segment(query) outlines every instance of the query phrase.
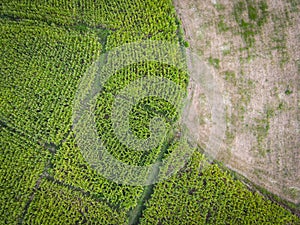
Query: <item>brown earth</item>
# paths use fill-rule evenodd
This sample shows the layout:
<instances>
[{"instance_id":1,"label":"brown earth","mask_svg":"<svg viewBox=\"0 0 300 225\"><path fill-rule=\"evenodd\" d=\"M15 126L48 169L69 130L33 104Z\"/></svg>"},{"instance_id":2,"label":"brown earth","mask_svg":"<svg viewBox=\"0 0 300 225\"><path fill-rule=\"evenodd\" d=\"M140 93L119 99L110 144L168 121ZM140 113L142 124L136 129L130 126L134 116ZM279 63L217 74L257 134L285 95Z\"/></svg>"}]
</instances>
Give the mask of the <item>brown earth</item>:
<instances>
[{"instance_id":1,"label":"brown earth","mask_svg":"<svg viewBox=\"0 0 300 225\"><path fill-rule=\"evenodd\" d=\"M300 113L299 109L300 79L300 18L299 14L300 6L297 0L279 0L275 1L267 0L242 0L238 1L220 0L175 0L174 4L184 30L185 36L193 52L197 52L203 61L210 65L211 74L222 81L223 98L226 109L226 137L224 141L225 147L217 158L230 168L245 176L253 182L261 186L285 199L295 203L300 203L300 144L299 127ZM207 111L199 109L198 113L203 116L200 122L202 127L207 127L206 121L210 121ZM203 131L208 130L204 128L199 136L205 138Z\"/></svg>"}]
</instances>

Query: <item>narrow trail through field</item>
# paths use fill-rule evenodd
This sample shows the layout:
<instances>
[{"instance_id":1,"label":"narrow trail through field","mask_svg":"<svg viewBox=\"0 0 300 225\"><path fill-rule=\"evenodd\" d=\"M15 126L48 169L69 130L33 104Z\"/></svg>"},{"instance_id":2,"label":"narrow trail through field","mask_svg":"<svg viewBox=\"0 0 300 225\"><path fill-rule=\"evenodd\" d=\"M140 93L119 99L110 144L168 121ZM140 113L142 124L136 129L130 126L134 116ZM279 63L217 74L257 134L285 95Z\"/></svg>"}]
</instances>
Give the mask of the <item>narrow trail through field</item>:
<instances>
[{"instance_id":1,"label":"narrow trail through field","mask_svg":"<svg viewBox=\"0 0 300 225\"><path fill-rule=\"evenodd\" d=\"M139 200L138 201L137 206L128 213L129 215L129 224L131 225L135 225L140 224L140 220L142 216L143 210L147 209L145 204L150 200L150 199L155 187L155 184L150 184L152 185L144 186L144 190ZM175 137L171 137L166 139L165 144L162 148L157 158L156 162L161 162L167 151L169 147L171 142L173 142L173 141ZM154 173L150 175L149 179L152 181L158 180L159 173L161 168L157 168ZM151 183L153 182L148 182Z\"/></svg>"}]
</instances>

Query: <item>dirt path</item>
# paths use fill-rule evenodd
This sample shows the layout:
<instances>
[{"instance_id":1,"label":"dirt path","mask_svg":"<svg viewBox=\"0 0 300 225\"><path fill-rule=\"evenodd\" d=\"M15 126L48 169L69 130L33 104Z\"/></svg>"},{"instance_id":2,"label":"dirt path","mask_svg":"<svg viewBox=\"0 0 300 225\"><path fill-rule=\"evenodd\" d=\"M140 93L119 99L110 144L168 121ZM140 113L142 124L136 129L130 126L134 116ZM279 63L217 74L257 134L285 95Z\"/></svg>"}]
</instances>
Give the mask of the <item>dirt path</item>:
<instances>
[{"instance_id":1,"label":"dirt path","mask_svg":"<svg viewBox=\"0 0 300 225\"><path fill-rule=\"evenodd\" d=\"M299 109L300 65L300 18L299 14L300 6L296 1L281 0L277 1L265 0L258 1L242 0L233 2L228 0L175 0L174 4L191 48L195 52L206 62L210 65L211 73L219 79L222 84L224 101L226 109L226 129L225 150L217 156L230 168L242 174L255 183L280 196L285 199L300 204L300 140L299 127L300 113ZM198 107L199 113L203 119L199 121L204 128L210 122L206 111ZM199 137L205 138L205 128L199 132Z\"/></svg>"}]
</instances>

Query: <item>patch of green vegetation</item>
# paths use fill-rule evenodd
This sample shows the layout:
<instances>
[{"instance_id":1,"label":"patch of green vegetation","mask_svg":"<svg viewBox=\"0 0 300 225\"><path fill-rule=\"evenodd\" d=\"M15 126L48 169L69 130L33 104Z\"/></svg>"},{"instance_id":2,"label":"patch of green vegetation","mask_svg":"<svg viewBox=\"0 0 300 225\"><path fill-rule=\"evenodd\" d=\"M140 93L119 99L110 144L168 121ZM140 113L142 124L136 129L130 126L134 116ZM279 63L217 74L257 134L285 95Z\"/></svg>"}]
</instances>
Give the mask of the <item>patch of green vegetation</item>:
<instances>
[{"instance_id":1,"label":"patch of green vegetation","mask_svg":"<svg viewBox=\"0 0 300 225\"><path fill-rule=\"evenodd\" d=\"M220 59L216 58L213 58L211 55L208 59L209 64L216 68L216 69L220 69Z\"/></svg>"},{"instance_id":2,"label":"patch of green vegetation","mask_svg":"<svg viewBox=\"0 0 300 225\"><path fill-rule=\"evenodd\" d=\"M280 61L280 67L283 68L284 68L284 65L291 60L290 59L287 49L286 51L283 51L281 56L282 56L281 60Z\"/></svg>"},{"instance_id":3,"label":"patch of green vegetation","mask_svg":"<svg viewBox=\"0 0 300 225\"><path fill-rule=\"evenodd\" d=\"M245 112L246 114L248 104L250 103L252 91L255 87L255 83L251 79L245 78L242 71L238 78L235 72L229 70L224 72L224 79L235 87L236 95L232 102L234 109L236 109L236 114L232 114L230 121L233 125L237 123L237 121L243 121L244 117Z\"/></svg>"},{"instance_id":4,"label":"patch of green vegetation","mask_svg":"<svg viewBox=\"0 0 300 225\"><path fill-rule=\"evenodd\" d=\"M260 17L256 17L257 24L260 28L267 22L267 18L269 13L268 12L268 6L266 1L260 1L258 4L258 5L260 12Z\"/></svg>"},{"instance_id":5,"label":"patch of green vegetation","mask_svg":"<svg viewBox=\"0 0 300 225\"><path fill-rule=\"evenodd\" d=\"M219 11L222 11L226 9L225 5L220 3L216 3L215 5L214 3L214 7Z\"/></svg>"},{"instance_id":6,"label":"patch of green vegetation","mask_svg":"<svg viewBox=\"0 0 300 225\"><path fill-rule=\"evenodd\" d=\"M289 89L289 87L285 90L285 94L288 95L289 95L293 93L293 91Z\"/></svg>"},{"instance_id":7,"label":"patch of green vegetation","mask_svg":"<svg viewBox=\"0 0 300 225\"><path fill-rule=\"evenodd\" d=\"M258 144L261 144L263 140L264 140L268 133L270 127L269 122L267 119L260 119L262 120L257 120L258 124L256 127L257 137Z\"/></svg>"},{"instance_id":8,"label":"patch of green vegetation","mask_svg":"<svg viewBox=\"0 0 300 225\"><path fill-rule=\"evenodd\" d=\"M189 43L190 42L184 41L183 40L183 45L187 48L190 46Z\"/></svg>"},{"instance_id":9,"label":"patch of green vegetation","mask_svg":"<svg viewBox=\"0 0 300 225\"><path fill-rule=\"evenodd\" d=\"M175 20L177 27L177 36L178 34L180 44L186 47L187 49L189 46L189 44L185 39L184 31L182 27L181 21L177 18L175 18Z\"/></svg>"},{"instance_id":10,"label":"patch of green vegetation","mask_svg":"<svg viewBox=\"0 0 300 225\"><path fill-rule=\"evenodd\" d=\"M83 24L77 24L71 27L73 28L73 29L78 31L83 34L89 31L89 27ZM52 26L55 26L54 22L53 24L52 22Z\"/></svg>"},{"instance_id":11,"label":"patch of green vegetation","mask_svg":"<svg viewBox=\"0 0 300 225\"><path fill-rule=\"evenodd\" d=\"M269 119L272 118L275 114L275 110L271 108L267 108L266 112L266 116L268 120Z\"/></svg>"},{"instance_id":12,"label":"patch of green vegetation","mask_svg":"<svg viewBox=\"0 0 300 225\"><path fill-rule=\"evenodd\" d=\"M280 56L280 67L283 68L283 67L289 60L290 59L289 56L286 45L286 36L285 32L281 29L276 29L275 27L275 32L273 38L272 36L272 40L275 45L272 49L272 50L276 50L279 52Z\"/></svg>"},{"instance_id":13,"label":"patch of green vegetation","mask_svg":"<svg viewBox=\"0 0 300 225\"><path fill-rule=\"evenodd\" d=\"M244 113L246 112L246 108L249 103L250 103L251 97L251 92L254 87L255 87L254 82L250 79L248 79L240 78L240 83L237 84L238 90L237 94L238 92L239 99L238 97L237 107L239 115L239 118L242 119L244 118Z\"/></svg>"},{"instance_id":14,"label":"patch of green vegetation","mask_svg":"<svg viewBox=\"0 0 300 225\"><path fill-rule=\"evenodd\" d=\"M274 31L272 34L271 38L273 43L273 47L269 50L274 50L278 52L280 57L279 64L280 62L280 66L283 70L285 64L290 61L290 56L287 47L287 35L288 37L287 30L286 32L288 26L292 26L293 22L291 20L291 13L289 8L284 8L284 13L280 14L276 13L271 14L271 18L273 22L274 26Z\"/></svg>"},{"instance_id":15,"label":"patch of green vegetation","mask_svg":"<svg viewBox=\"0 0 300 225\"><path fill-rule=\"evenodd\" d=\"M267 1L261 0L263 1L256 2L252 0L247 0L245 1L238 1L234 6L233 14L236 21L239 26L240 32L244 41L246 45L247 50L253 46L255 42L255 35L259 34L261 30L263 25L266 23L268 15L268 6L266 2ZM246 11L247 17L243 16Z\"/></svg>"},{"instance_id":16,"label":"patch of green vegetation","mask_svg":"<svg viewBox=\"0 0 300 225\"><path fill-rule=\"evenodd\" d=\"M290 5L291 9L291 12L299 12L299 7L300 3L299 0L287 0Z\"/></svg>"},{"instance_id":17,"label":"patch of green vegetation","mask_svg":"<svg viewBox=\"0 0 300 225\"><path fill-rule=\"evenodd\" d=\"M248 4L248 15L250 20L255 21L258 19L258 9L251 4Z\"/></svg>"},{"instance_id":18,"label":"patch of green vegetation","mask_svg":"<svg viewBox=\"0 0 300 225\"><path fill-rule=\"evenodd\" d=\"M224 18L224 16L219 16L219 20L217 26L218 32L220 33L225 32L229 30L229 26L225 23Z\"/></svg>"},{"instance_id":19,"label":"patch of green vegetation","mask_svg":"<svg viewBox=\"0 0 300 225\"><path fill-rule=\"evenodd\" d=\"M199 56L203 56L204 54L204 50L203 49L199 49L197 52L197 53Z\"/></svg>"},{"instance_id":20,"label":"patch of green vegetation","mask_svg":"<svg viewBox=\"0 0 300 225\"><path fill-rule=\"evenodd\" d=\"M240 101L241 105L244 104L245 106L249 104L248 103L250 102L251 97L250 93L250 89L247 89L245 90L241 88L238 89L238 93L240 96Z\"/></svg>"},{"instance_id":21,"label":"patch of green vegetation","mask_svg":"<svg viewBox=\"0 0 300 225\"><path fill-rule=\"evenodd\" d=\"M247 86L251 88L254 88L255 86L255 84L253 80L249 79L247 79L246 83L247 81Z\"/></svg>"},{"instance_id":22,"label":"patch of green vegetation","mask_svg":"<svg viewBox=\"0 0 300 225\"><path fill-rule=\"evenodd\" d=\"M226 143L229 144L231 144L233 141L235 137L234 133L229 131L228 128L227 128L225 132L226 139Z\"/></svg>"},{"instance_id":23,"label":"patch of green vegetation","mask_svg":"<svg viewBox=\"0 0 300 225\"><path fill-rule=\"evenodd\" d=\"M222 55L225 56L230 54L231 52L231 50L229 49L225 49L222 51Z\"/></svg>"},{"instance_id":24,"label":"patch of green vegetation","mask_svg":"<svg viewBox=\"0 0 300 225\"><path fill-rule=\"evenodd\" d=\"M255 132L257 141L257 149L259 152L261 156L265 156L266 152L267 154L268 149L265 149L265 147L263 145L265 139L268 135L270 127L270 119L275 116L275 111L273 108L269 107L270 108L266 108L265 113L261 118L255 118L255 121L256 125L252 127L252 130Z\"/></svg>"},{"instance_id":25,"label":"patch of green vegetation","mask_svg":"<svg viewBox=\"0 0 300 225\"><path fill-rule=\"evenodd\" d=\"M236 76L234 71L225 71L225 80L231 83L235 86L236 86L237 82Z\"/></svg>"},{"instance_id":26,"label":"patch of green vegetation","mask_svg":"<svg viewBox=\"0 0 300 225\"><path fill-rule=\"evenodd\" d=\"M278 106L278 110L283 110L284 108L284 103L282 102L280 102Z\"/></svg>"},{"instance_id":27,"label":"patch of green vegetation","mask_svg":"<svg viewBox=\"0 0 300 225\"><path fill-rule=\"evenodd\" d=\"M97 35L98 37L99 42L102 44L103 48L103 52L105 52L105 47L107 39L107 38L112 32L112 30L107 29L99 27L99 28L89 26L85 24L75 24L77 25L70 26L70 28L78 32L83 35L84 35L87 33L93 33ZM58 26L53 23L52 22L52 27Z\"/></svg>"}]
</instances>

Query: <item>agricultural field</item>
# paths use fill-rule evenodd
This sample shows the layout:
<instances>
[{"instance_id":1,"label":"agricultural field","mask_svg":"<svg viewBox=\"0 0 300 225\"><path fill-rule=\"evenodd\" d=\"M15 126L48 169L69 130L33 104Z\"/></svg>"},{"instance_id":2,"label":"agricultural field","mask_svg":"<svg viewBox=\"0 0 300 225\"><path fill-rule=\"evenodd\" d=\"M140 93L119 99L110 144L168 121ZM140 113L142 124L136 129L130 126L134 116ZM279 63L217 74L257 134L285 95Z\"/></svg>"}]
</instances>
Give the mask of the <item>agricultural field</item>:
<instances>
[{"instance_id":1,"label":"agricultural field","mask_svg":"<svg viewBox=\"0 0 300 225\"><path fill-rule=\"evenodd\" d=\"M173 4L171 0L151 0L139 1L115 0L111 1L97 0L33 0L2 0L0 4L0 178L0 224L179 224L251 224L257 221L261 224L296 224L300 222L297 206L272 201L256 189L248 187L222 166L207 159L201 152L201 145L196 147L191 158L186 165L168 179L161 182L145 185L134 185L118 183L100 173L88 162L80 148L74 123L74 100L78 94L78 89L87 72L100 56L105 54L105 61L116 67L119 57L112 54L115 48L129 43L148 40L168 42L175 46L188 46ZM114 158L125 164L142 167L146 167L157 161L164 161L174 153L178 147L189 149L193 147L181 143L180 135L170 132L156 143L156 147L146 152L129 147L120 140L114 130L113 105L117 95L135 80L155 78L168 80L185 91L188 96L189 74L184 70L186 62L178 61L184 54L169 49L161 53L169 53L174 56L172 65L155 61L144 61L125 66L117 71L105 81L93 107L97 137L102 140L108 151ZM139 140L151 137L152 118L163 117L167 128L176 128L180 115L173 103L182 96L170 92L167 100L151 95L140 100L129 113L128 123L134 136ZM177 165L167 165L166 170L156 170L151 179L162 176ZM214 55L207 60L217 68L221 68L221 62ZM254 44L254 36L245 37L249 50ZM244 80L227 71L228 79L235 79L237 83ZM290 85L288 95L292 96L296 92ZM258 20L258 24L264 25L265 20ZM143 89L144 92L158 91ZM270 111L268 119L274 115ZM265 11L265 4L260 7ZM239 3L238 9L244 7Z\"/></svg>"}]
</instances>

